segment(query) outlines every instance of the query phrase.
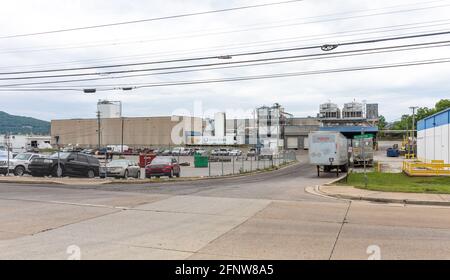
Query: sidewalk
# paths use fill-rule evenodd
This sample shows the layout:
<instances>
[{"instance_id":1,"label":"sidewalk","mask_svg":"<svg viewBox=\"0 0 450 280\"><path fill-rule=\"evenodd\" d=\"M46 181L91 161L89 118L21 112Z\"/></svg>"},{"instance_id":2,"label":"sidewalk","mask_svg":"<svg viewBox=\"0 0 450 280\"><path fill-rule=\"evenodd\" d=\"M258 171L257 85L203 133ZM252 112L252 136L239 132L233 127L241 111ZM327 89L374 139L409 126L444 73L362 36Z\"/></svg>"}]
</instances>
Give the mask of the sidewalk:
<instances>
[{"instance_id":1,"label":"sidewalk","mask_svg":"<svg viewBox=\"0 0 450 280\"><path fill-rule=\"evenodd\" d=\"M370 201L374 202L393 203L408 204L425 205L446 206L450 206L450 194L433 194L411 193L387 192L365 190L356 188L349 186L320 186L316 187L314 191L318 194L341 199L360 200Z\"/></svg>"}]
</instances>

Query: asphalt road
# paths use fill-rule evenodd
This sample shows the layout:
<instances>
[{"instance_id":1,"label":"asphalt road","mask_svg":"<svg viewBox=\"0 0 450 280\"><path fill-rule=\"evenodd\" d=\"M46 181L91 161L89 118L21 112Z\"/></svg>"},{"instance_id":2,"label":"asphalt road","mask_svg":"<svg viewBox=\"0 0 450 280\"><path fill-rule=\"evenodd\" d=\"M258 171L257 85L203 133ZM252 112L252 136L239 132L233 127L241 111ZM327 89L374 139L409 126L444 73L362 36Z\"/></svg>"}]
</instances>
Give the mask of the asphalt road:
<instances>
[{"instance_id":1,"label":"asphalt road","mask_svg":"<svg viewBox=\"0 0 450 280\"><path fill-rule=\"evenodd\" d=\"M12 185L0 184L0 259L66 259L70 258L93 259L366 259L370 258L393 259L450 259L450 208L389 205L344 201L315 196L305 192L305 188L332 181L335 175L320 178L316 177L314 168L302 162L299 164L269 173L228 179L217 179L187 182L134 185L71 186L49 185Z\"/></svg>"}]
</instances>

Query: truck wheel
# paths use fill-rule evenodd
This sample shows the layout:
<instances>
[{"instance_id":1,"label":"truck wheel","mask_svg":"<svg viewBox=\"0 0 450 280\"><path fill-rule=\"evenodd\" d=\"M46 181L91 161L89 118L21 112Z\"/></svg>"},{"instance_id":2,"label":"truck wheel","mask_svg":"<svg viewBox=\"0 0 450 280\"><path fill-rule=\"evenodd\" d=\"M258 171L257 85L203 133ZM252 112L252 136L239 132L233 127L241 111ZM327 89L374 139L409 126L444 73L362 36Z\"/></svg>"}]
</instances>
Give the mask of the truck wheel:
<instances>
[{"instance_id":1,"label":"truck wheel","mask_svg":"<svg viewBox=\"0 0 450 280\"><path fill-rule=\"evenodd\" d=\"M23 176L25 172L25 168L22 166L17 166L14 170L14 175L17 176Z\"/></svg>"}]
</instances>

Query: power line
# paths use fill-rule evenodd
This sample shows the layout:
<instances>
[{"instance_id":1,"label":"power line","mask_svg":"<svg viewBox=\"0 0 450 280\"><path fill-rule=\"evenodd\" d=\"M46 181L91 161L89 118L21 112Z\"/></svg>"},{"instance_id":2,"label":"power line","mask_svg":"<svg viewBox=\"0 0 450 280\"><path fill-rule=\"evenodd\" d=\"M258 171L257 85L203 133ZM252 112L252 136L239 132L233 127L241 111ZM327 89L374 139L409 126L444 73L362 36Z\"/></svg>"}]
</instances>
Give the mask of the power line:
<instances>
[{"instance_id":1,"label":"power line","mask_svg":"<svg viewBox=\"0 0 450 280\"><path fill-rule=\"evenodd\" d=\"M447 19L442 20L437 20L394 25L372 28L357 29L353 30L322 34L282 38L271 40L267 40L255 42L216 46L205 48L196 48L196 52L200 52L197 50L211 50L215 49L218 50L235 49L238 47L230 48L222 48L229 46L240 46L249 45L255 46L270 45L272 44L262 44L268 42L276 42L274 44L278 44L282 41L297 42L308 41L310 40L290 40L292 39L320 37L320 39L335 38L332 35L344 34L360 32L364 32L364 34L377 33L383 33L392 31L403 30L436 26L445 25L449 24ZM13 68L32 67L58 65L71 64L95 61L116 60L121 58L144 57L149 57L150 55L159 56L166 54L193 53L192 49L185 51L157 52L122 56L118 56L107 58L83 60L77 60L55 63L38 64L15 66L6 66L0 67L0 69L7 68ZM439 22L448 22L446 23L417 26L406 28L391 28L394 27L409 26L430 23L436 23ZM379 30L381 29L390 29L385 31L365 32L363 31ZM343 37L354 36L352 35L348 35Z\"/></svg>"},{"instance_id":2,"label":"power line","mask_svg":"<svg viewBox=\"0 0 450 280\"><path fill-rule=\"evenodd\" d=\"M291 0L289 1L285 1L268 3L230 8L191 13L181 14L169 16L129 21L120 22L88 26L63 29L22 34L10 35L0 37L0 39L4 39L21 37L41 35L58 33L74 31L92 29L123 25L134 24L138 23L156 21L195 16L209 14L225 12L262 7L278 5L286 4L304 1L302 0Z\"/></svg>"},{"instance_id":3,"label":"power line","mask_svg":"<svg viewBox=\"0 0 450 280\"><path fill-rule=\"evenodd\" d=\"M146 74L122 75L122 76L79 79L52 81L36 82L28 83L0 85L0 87L12 87L33 85L54 84L91 81L111 79L119 79L137 77L143 77L157 75L177 74L181 73L202 71L209 70L226 69L240 67L258 66L265 65L296 62L314 60L339 58L344 57L385 53L430 48L449 46L450 44L450 40L448 41L443 41L413 44L384 47L353 50L331 53L324 53L304 55L289 56L250 60L246 61L232 62L235 64L244 64L242 65L228 65L232 63L215 64L212 66L225 64L226 66L213 67L207 66L207 68L161 72ZM105 86L105 85L91 85L87 87L94 87Z\"/></svg>"},{"instance_id":4,"label":"power line","mask_svg":"<svg viewBox=\"0 0 450 280\"><path fill-rule=\"evenodd\" d=\"M113 46L113 47L126 44L132 44L139 43L139 44L159 41L181 39L227 34L243 32L259 30L263 30L301 25L316 23L330 22L335 21L352 19L383 15L411 12L422 10L446 7L450 6L448 3L444 5L439 5L435 6L401 10L361 15L346 17L335 18L320 20L310 21L306 21L298 23L275 25L264 26L252 28L231 30L230 31L214 32L195 34L179 36L168 37L156 39L154 38L146 40L141 39L136 41L120 42L98 44L78 45L74 47L69 46L67 47L63 47L36 49L28 49L15 51L13 50L9 50L0 52L1 53L35 52L42 51L48 51L72 49L81 48L85 48L109 46ZM333 15L352 13L351 11L346 13L341 13L318 16L312 17L307 17L303 19L322 17ZM378 8L373 10L379 10Z\"/></svg>"},{"instance_id":5,"label":"power line","mask_svg":"<svg viewBox=\"0 0 450 280\"><path fill-rule=\"evenodd\" d=\"M132 88L135 89L157 87L173 86L184 85L203 84L227 82L240 81L254 80L278 78L300 76L314 75L349 72L391 68L402 67L409 67L423 65L438 64L450 62L450 57L442 58L427 60L412 61L393 64L386 64L346 68L342 68L319 70L303 72L279 73L275 74L251 76L233 77L229 78L201 80L180 81L161 83L146 84L134 87ZM83 91L82 89L70 88L28 88L20 89L16 88L12 89L0 89L0 91L10 91L14 92L19 91ZM123 88L106 88L102 89L97 89L97 91L106 91L122 89Z\"/></svg>"},{"instance_id":6,"label":"power line","mask_svg":"<svg viewBox=\"0 0 450 280\"><path fill-rule=\"evenodd\" d=\"M30 76L20 77L0 78L0 80L12 80L35 79L53 78L72 77L82 76L103 75L139 72L153 71L173 69L196 67L217 65L217 63L212 64L176 66L160 68L140 69L119 70L100 73L98 72L54 75ZM216 56L206 56L204 57L188 58L184 59L135 63L131 64L124 64L108 65L93 67L86 67L72 68L32 71L28 71L9 73L1 73L1 75L21 74L28 73L55 72L58 71L69 71L82 70L96 68L125 67L123 66L135 66L147 64L165 63L172 62L179 62L220 58ZM336 46L349 46L353 45L374 43L398 40L420 38L450 34L449 30L444 32L440 32L410 35L366 40L349 42L336 44ZM227 55L233 57L255 55L304 50L321 48L324 45L315 45L317 46L312 46L289 48L258 51L233 54Z\"/></svg>"},{"instance_id":7,"label":"power line","mask_svg":"<svg viewBox=\"0 0 450 280\"><path fill-rule=\"evenodd\" d=\"M203 52L200 50L224 50L239 49L239 46L260 46L284 43L290 43L312 41L307 39L303 40L289 40L291 39L306 38L317 37L317 39L324 39L337 37L332 35L355 33L355 32L366 34L391 32L394 31L428 27L444 25L450 24L448 19L446 20L439 20L422 22L389 26L374 28L366 28L332 33L302 36L283 38L272 40L268 40L250 43L246 43L226 45L204 48L196 48L195 51L173 52L162 52L150 53L128 56L120 56L109 58L86 60L71 61L67 62L45 64L41 64L17 66L0 67L0 69L5 68L17 68L43 66L67 64L72 64L78 62L116 60L119 58L144 57L149 57L149 55L160 56L164 54L174 54L183 53L185 54ZM445 23L417 26L404 28L391 28L393 27L408 26L426 23L443 22L447 22ZM388 29L383 31L376 31L368 32L371 30L379 30L382 29ZM443 31L443 29L439 30L429 30L429 32ZM344 35L343 37L353 36L358 34L352 34L350 35ZM400 35L414 34L416 33L405 33ZM222 48L228 46L238 46L236 47ZM265 43L267 42L275 42L273 43ZM92 68L96 68L96 66L92 66ZM46 68L41 70L47 70Z\"/></svg>"}]
</instances>

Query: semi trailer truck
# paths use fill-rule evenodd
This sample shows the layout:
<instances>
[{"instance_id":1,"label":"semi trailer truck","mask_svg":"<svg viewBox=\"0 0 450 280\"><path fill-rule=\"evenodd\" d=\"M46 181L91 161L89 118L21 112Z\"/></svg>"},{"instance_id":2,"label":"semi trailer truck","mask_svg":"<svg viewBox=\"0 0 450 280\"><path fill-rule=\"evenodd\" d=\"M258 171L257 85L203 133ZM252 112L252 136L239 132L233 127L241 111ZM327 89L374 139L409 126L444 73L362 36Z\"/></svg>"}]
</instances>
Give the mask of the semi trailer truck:
<instances>
[{"instance_id":1,"label":"semi trailer truck","mask_svg":"<svg viewBox=\"0 0 450 280\"><path fill-rule=\"evenodd\" d=\"M348 154L348 141L346 137L339 132L327 131L317 131L309 133L309 160L310 164L317 166L317 176L320 176L320 172L330 172L335 171L338 177L340 172L347 172L349 159Z\"/></svg>"}]
</instances>

